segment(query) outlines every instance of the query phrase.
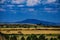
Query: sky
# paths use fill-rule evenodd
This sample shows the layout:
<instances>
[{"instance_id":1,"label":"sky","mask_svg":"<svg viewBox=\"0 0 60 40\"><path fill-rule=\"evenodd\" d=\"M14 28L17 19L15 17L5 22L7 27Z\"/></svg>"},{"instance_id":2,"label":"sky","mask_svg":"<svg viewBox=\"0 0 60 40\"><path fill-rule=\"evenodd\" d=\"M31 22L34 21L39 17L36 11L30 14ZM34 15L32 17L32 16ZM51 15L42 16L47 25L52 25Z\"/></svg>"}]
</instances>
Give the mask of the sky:
<instances>
[{"instance_id":1,"label":"sky","mask_svg":"<svg viewBox=\"0 0 60 40\"><path fill-rule=\"evenodd\" d=\"M12 22L21 21L27 19L34 19L46 21L58 23L60 23L60 3L57 2L60 0L8 0L10 1L6 0L1 0L0 3L0 22Z\"/></svg>"}]
</instances>

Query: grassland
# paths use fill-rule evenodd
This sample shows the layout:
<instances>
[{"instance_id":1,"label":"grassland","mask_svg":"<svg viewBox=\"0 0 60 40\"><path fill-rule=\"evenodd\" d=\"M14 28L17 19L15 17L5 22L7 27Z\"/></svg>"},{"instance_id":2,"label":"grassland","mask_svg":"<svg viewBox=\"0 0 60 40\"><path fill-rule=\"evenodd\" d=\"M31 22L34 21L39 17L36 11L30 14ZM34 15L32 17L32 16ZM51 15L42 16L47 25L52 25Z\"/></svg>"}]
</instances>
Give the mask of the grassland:
<instances>
[{"instance_id":1,"label":"grassland","mask_svg":"<svg viewBox=\"0 0 60 40\"><path fill-rule=\"evenodd\" d=\"M44 34L46 39L47 37L48 39L46 40L50 40L50 38L56 38L54 40L58 38L56 37L60 35L60 27L56 27L48 26L36 25L32 25L34 24L30 25L22 24L23 25L19 24L15 24L17 25L13 24L15 25L12 24L8 25L0 25L0 33L1 33L6 36L7 36L8 39L6 40L14 40L9 38L13 36L16 36L17 40L21 40L21 37L24 37L25 39L29 36L33 34L37 36L38 38L40 34L41 35Z\"/></svg>"},{"instance_id":2,"label":"grassland","mask_svg":"<svg viewBox=\"0 0 60 40\"><path fill-rule=\"evenodd\" d=\"M5 34L60 34L60 28L55 28L57 29L53 28L40 28L42 29L38 28L40 29L36 28L38 29L32 28L0 28L0 32L4 33Z\"/></svg>"}]
</instances>

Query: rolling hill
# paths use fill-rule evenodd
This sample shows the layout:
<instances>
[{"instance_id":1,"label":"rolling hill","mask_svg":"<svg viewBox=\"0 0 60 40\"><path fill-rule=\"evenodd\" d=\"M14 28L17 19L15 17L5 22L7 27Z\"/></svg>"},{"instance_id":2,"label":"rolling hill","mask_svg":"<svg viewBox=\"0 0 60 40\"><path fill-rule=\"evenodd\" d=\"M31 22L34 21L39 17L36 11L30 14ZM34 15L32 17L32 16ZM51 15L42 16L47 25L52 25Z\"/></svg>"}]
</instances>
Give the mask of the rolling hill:
<instances>
[{"instance_id":1,"label":"rolling hill","mask_svg":"<svg viewBox=\"0 0 60 40\"><path fill-rule=\"evenodd\" d=\"M27 24L25 23L32 24L37 24L46 25L51 26L49 25L54 26L60 26L60 23L56 23L44 21L42 21L35 19L26 19L26 20L15 22L18 23L22 23Z\"/></svg>"}]
</instances>

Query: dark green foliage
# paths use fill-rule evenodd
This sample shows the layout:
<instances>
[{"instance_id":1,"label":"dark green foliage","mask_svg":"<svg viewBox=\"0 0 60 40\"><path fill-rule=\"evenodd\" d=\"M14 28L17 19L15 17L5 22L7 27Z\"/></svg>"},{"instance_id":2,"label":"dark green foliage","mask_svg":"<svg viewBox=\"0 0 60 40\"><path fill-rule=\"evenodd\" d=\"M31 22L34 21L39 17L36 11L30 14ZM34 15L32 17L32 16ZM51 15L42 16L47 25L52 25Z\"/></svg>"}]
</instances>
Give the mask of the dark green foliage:
<instances>
[{"instance_id":1,"label":"dark green foliage","mask_svg":"<svg viewBox=\"0 0 60 40\"><path fill-rule=\"evenodd\" d=\"M37 26L33 26L36 28L37 28Z\"/></svg>"},{"instance_id":2,"label":"dark green foliage","mask_svg":"<svg viewBox=\"0 0 60 40\"><path fill-rule=\"evenodd\" d=\"M44 39L47 40L48 40L48 38Z\"/></svg>"},{"instance_id":3,"label":"dark green foliage","mask_svg":"<svg viewBox=\"0 0 60 40\"><path fill-rule=\"evenodd\" d=\"M58 35L58 39L60 40L60 35Z\"/></svg>"},{"instance_id":4,"label":"dark green foliage","mask_svg":"<svg viewBox=\"0 0 60 40\"><path fill-rule=\"evenodd\" d=\"M57 40L57 38L54 38L54 40Z\"/></svg>"},{"instance_id":5,"label":"dark green foliage","mask_svg":"<svg viewBox=\"0 0 60 40\"><path fill-rule=\"evenodd\" d=\"M57 38L52 38L49 40L57 40Z\"/></svg>"},{"instance_id":6,"label":"dark green foliage","mask_svg":"<svg viewBox=\"0 0 60 40\"><path fill-rule=\"evenodd\" d=\"M39 40L45 40L45 34L44 36L43 34L39 36Z\"/></svg>"},{"instance_id":7,"label":"dark green foliage","mask_svg":"<svg viewBox=\"0 0 60 40\"><path fill-rule=\"evenodd\" d=\"M53 38L50 38L50 40L53 40Z\"/></svg>"},{"instance_id":8,"label":"dark green foliage","mask_svg":"<svg viewBox=\"0 0 60 40\"><path fill-rule=\"evenodd\" d=\"M16 36L13 36L9 39L12 40L17 40Z\"/></svg>"},{"instance_id":9,"label":"dark green foliage","mask_svg":"<svg viewBox=\"0 0 60 40\"><path fill-rule=\"evenodd\" d=\"M26 40L31 40L31 37L28 36Z\"/></svg>"},{"instance_id":10,"label":"dark green foliage","mask_svg":"<svg viewBox=\"0 0 60 40\"><path fill-rule=\"evenodd\" d=\"M31 36L31 40L38 40L37 36L33 34Z\"/></svg>"},{"instance_id":11,"label":"dark green foliage","mask_svg":"<svg viewBox=\"0 0 60 40\"><path fill-rule=\"evenodd\" d=\"M4 37L8 40L9 40L9 35L4 35Z\"/></svg>"},{"instance_id":12,"label":"dark green foliage","mask_svg":"<svg viewBox=\"0 0 60 40\"><path fill-rule=\"evenodd\" d=\"M23 38L22 36L21 40L25 40L24 36Z\"/></svg>"}]
</instances>

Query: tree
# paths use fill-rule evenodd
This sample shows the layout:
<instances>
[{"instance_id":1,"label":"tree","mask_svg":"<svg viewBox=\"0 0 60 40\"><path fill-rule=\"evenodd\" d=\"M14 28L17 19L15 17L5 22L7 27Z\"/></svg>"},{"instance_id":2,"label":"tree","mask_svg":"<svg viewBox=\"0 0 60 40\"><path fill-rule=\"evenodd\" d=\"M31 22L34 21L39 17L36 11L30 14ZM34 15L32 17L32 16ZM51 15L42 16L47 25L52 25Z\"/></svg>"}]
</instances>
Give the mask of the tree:
<instances>
[{"instance_id":1,"label":"tree","mask_svg":"<svg viewBox=\"0 0 60 40\"><path fill-rule=\"evenodd\" d=\"M58 39L60 40L60 35L58 35Z\"/></svg>"},{"instance_id":2,"label":"tree","mask_svg":"<svg viewBox=\"0 0 60 40\"><path fill-rule=\"evenodd\" d=\"M33 26L36 28L37 28L37 26Z\"/></svg>"},{"instance_id":3,"label":"tree","mask_svg":"<svg viewBox=\"0 0 60 40\"><path fill-rule=\"evenodd\" d=\"M57 40L57 38L52 38L49 40Z\"/></svg>"},{"instance_id":4,"label":"tree","mask_svg":"<svg viewBox=\"0 0 60 40\"><path fill-rule=\"evenodd\" d=\"M28 36L26 40L31 40L31 37Z\"/></svg>"},{"instance_id":5,"label":"tree","mask_svg":"<svg viewBox=\"0 0 60 40\"><path fill-rule=\"evenodd\" d=\"M53 38L50 38L50 40L53 40Z\"/></svg>"},{"instance_id":6,"label":"tree","mask_svg":"<svg viewBox=\"0 0 60 40\"><path fill-rule=\"evenodd\" d=\"M39 40L45 40L45 34L44 36L43 34L39 36Z\"/></svg>"},{"instance_id":7,"label":"tree","mask_svg":"<svg viewBox=\"0 0 60 40\"><path fill-rule=\"evenodd\" d=\"M9 40L9 35L4 35L4 37L8 40Z\"/></svg>"},{"instance_id":8,"label":"tree","mask_svg":"<svg viewBox=\"0 0 60 40\"><path fill-rule=\"evenodd\" d=\"M33 34L31 36L31 40L38 40L37 36Z\"/></svg>"},{"instance_id":9,"label":"tree","mask_svg":"<svg viewBox=\"0 0 60 40\"><path fill-rule=\"evenodd\" d=\"M44 39L47 40L48 40L48 38Z\"/></svg>"},{"instance_id":10,"label":"tree","mask_svg":"<svg viewBox=\"0 0 60 40\"><path fill-rule=\"evenodd\" d=\"M54 40L57 40L57 38L54 38Z\"/></svg>"},{"instance_id":11,"label":"tree","mask_svg":"<svg viewBox=\"0 0 60 40\"><path fill-rule=\"evenodd\" d=\"M0 32L0 40L8 40L5 38L5 34L4 34Z\"/></svg>"},{"instance_id":12,"label":"tree","mask_svg":"<svg viewBox=\"0 0 60 40\"><path fill-rule=\"evenodd\" d=\"M25 40L24 36L23 38L22 36L21 40Z\"/></svg>"},{"instance_id":13,"label":"tree","mask_svg":"<svg viewBox=\"0 0 60 40\"><path fill-rule=\"evenodd\" d=\"M16 36L13 36L9 39L12 40L17 40Z\"/></svg>"}]
</instances>

